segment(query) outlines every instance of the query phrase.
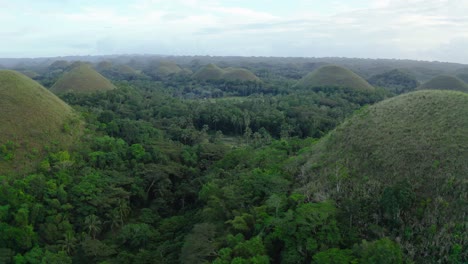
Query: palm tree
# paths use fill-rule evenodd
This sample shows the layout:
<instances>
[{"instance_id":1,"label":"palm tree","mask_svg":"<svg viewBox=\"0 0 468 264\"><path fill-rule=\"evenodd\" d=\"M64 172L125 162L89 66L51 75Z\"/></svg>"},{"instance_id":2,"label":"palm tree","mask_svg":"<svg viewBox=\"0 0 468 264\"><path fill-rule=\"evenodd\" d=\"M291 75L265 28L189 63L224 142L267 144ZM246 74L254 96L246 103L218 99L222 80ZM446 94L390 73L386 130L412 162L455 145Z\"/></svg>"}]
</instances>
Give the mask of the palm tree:
<instances>
[{"instance_id":1,"label":"palm tree","mask_svg":"<svg viewBox=\"0 0 468 264\"><path fill-rule=\"evenodd\" d=\"M101 231L100 224L101 226L101 222L99 219L96 215L92 214L92 215L86 217L85 220L85 224L88 230L88 232L95 240L96 235Z\"/></svg>"},{"instance_id":2,"label":"palm tree","mask_svg":"<svg viewBox=\"0 0 468 264\"><path fill-rule=\"evenodd\" d=\"M127 201L122 199L119 199L119 205L118 210L120 218L121 225L123 225L125 218L129 215L131 210L129 206Z\"/></svg>"},{"instance_id":3,"label":"palm tree","mask_svg":"<svg viewBox=\"0 0 468 264\"><path fill-rule=\"evenodd\" d=\"M74 235L73 231L69 231L64 234L64 239L59 241L60 244L62 244L62 250L66 251L68 255L71 255L76 245L77 240L74 236Z\"/></svg>"}]
</instances>

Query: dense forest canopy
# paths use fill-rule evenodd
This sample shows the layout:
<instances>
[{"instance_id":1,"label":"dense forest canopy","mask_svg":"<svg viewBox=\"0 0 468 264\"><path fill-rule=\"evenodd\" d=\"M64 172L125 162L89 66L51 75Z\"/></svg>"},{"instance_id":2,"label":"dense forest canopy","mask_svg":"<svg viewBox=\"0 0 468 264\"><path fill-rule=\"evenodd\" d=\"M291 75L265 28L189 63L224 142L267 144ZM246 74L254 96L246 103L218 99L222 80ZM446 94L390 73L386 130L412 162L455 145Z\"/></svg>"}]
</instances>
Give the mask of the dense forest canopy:
<instances>
[{"instance_id":1,"label":"dense forest canopy","mask_svg":"<svg viewBox=\"0 0 468 264\"><path fill-rule=\"evenodd\" d=\"M467 191L468 94L450 91L414 91L418 84L441 74L462 74L467 65L437 62L332 58L296 58L173 56L128 56L67 57L34 59L0 59L0 64L25 74L0 71L0 101L1 125L15 120L17 127L0 125L0 263L218 263L463 263L468 259ZM345 82L307 86L295 85L304 77L331 64L358 80L352 86ZM24 146L25 131L48 139L37 143L37 149ZM63 84L67 76L75 78L58 98L46 90ZM34 120L39 115L50 121L26 122L12 114L26 109L38 109L24 114ZM207 68L223 74L229 72L228 78L194 78ZM40 95L24 101L23 89ZM341 79L332 69L321 77ZM15 98L16 105L3 103L4 98ZM68 91L84 86L86 93Z\"/></svg>"}]
</instances>

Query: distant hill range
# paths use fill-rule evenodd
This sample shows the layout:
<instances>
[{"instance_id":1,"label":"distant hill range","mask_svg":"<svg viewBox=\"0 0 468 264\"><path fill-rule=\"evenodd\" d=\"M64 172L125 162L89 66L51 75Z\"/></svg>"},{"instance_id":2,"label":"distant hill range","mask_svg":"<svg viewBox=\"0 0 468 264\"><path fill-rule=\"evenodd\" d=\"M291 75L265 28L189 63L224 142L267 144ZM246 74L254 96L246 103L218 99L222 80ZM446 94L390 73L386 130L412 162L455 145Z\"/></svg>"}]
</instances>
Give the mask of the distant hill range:
<instances>
[{"instance_id":1,"label":"distant hill range","mask_svg":"<svg viewBox=\"0 0 468 264\"><path fill-rule=\"evenodd\" d=\"M196 72L202 65L215 64L222 68L246 68L253 72L257 77L261 78L265 75L298 80L312 71L326 64L331 64L343 67L349 69L365 79L369 79L373 76L397 69L407 72L420 82L425 82L438 75L459 73L458 71L468 68L466 64L429 61L422 61L398 59L371 59L332 57L312 58L288 57L263 57L215 56L176 56L154 55L111 55L107 56L73 56L42 58L30 58L12 59L8 58L0 59L0 65L9 69L15 69L19 71L30 70L42 75L52 63L59 61L63 62L84 61L96 64L102 61L108 61L115 65L127 65L139 72L144 72L149 70L149 64L154 61L158 62L165 61L169 61L175 64L183 70L186 69Z\"/></svg>"}]
</instances>

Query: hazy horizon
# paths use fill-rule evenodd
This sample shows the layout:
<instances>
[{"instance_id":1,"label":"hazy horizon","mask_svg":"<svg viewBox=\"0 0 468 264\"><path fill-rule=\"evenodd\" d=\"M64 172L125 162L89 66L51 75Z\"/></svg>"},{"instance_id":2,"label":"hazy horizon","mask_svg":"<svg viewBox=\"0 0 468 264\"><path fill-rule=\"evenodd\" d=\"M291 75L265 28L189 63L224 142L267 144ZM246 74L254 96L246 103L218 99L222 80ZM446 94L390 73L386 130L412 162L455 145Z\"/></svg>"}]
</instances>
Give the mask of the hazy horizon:
<instances>
[{"instance_id":1,"label":"hazy horizon","mask_svg":"<svg viewBox=\"0 0 468 264\"><path fill-rule=\"evenodd\" d=\"M0 58L33 58L42 57L135 54L223 56L296 57L331 57L399 59L468 63L468 54L462 52L468 44L468 18L463 14L468 8L468 2L459 0L359 0L323 2L314 0L309 1L301 0L283 2L262 0L253 2L244 0L233 1L219 0L186 0L164 1L160 0L114 1L107 0L96 3L92 1L36 1L20 0L15 2L0 0L0 4L4 7L0 12L0 21L7 26L0 29Z\"/></svg>"}]
</instances>

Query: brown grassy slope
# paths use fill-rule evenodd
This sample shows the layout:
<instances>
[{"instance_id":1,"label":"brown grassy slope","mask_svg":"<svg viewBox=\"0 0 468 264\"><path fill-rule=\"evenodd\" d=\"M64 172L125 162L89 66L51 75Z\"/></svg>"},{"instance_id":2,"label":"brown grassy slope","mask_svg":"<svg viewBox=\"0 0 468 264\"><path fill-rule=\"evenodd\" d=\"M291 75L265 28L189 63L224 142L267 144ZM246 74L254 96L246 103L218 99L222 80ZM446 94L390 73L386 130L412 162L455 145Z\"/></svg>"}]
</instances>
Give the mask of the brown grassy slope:
<instances>
[{"instance_id":1,"label":"brown grassy slope","mask_svg":"<svg viewBox=\"0 0 468 264\"><path fill-rule=\"evenodd\" d=\"M55 144L65 146L71 144L74 132L79 126L77 117L69 106L53 94L36 82L24 75L17 72L4 70L0 74L0 147L10 141L16 145L14 152L13 150L14 158L10 160L6 160L5 153L0 153L0 174L14 170L21 170L31 167L38 159L43 148ZM37 152L35 157L29 157L33 152ZM69 127L71 131L67 131Z\"/></svg>"},{"instance_id":2,"label":"brown grassy slope","mask_svg":"<svg viewBox=\"0 0 468 264\"><path fill-rule=\"evenodd\" d=\"M173 74L177 74L181 72L182 70L176 63L169 61L161 61L156 71L157 75L162 76L167 76Z\"/></svg>"},{"instance_id":3,"label":"brown grassy slope","mask_svg":"<svg viewBox=\"0 0 468 264\"><path fill-rule=\"evenodd\" d=\"M225 68L223 76L222 74L222 79L229 81L250 81L259 82L260 80L257 76L250 71L246 69L240 68Z\"/></svg>"},{"instance_id":4,"label":"brown grassy slope","mask_svg":"<svg viewBox=\"0 0 468 264\"><path fill-rule=\"evenodd\" d=\"M433 225L437 228L434 234L420 232L419 241L431 241L431 243L419 244L416 254L422 256L432 248L441 248L432 257L436 259L442 259L456 242L450 230L466 221L464 214L468 205L466 198L468 188L468 94L454 91L426 90L404 94L381 102L363 109L345 122L314 146L306 158L308 162L301 168L301 192L318 200L332 198L341 206L358 203L365 204L377 213L384 206L381 202L387 188L407 188L404 193L412 193L413 203L405 210L395 216L402 223L401 230L406 226L414 230L424 230ZM355 219L353 223L361 228L365 229L376 220ZM414 240L402 240L402 245L411 250ZM362 213L356 209L355 215ZM409 197L406 202L412 202ZM432 241L435 236L438 241Z\"/></svg>"},{"instance_id":5,"label":"brown grassy slope","mask_svg":"<svg viewBox=\"0 0 468 264\"><path fill-rule=\"evenodd\" d=\"M224 73L224 71L216 65L212 64L208 64L196 72L193 76L193 78L202 81L213 80L217 80L221 79Z\"/></svg>"}]
</instances>

